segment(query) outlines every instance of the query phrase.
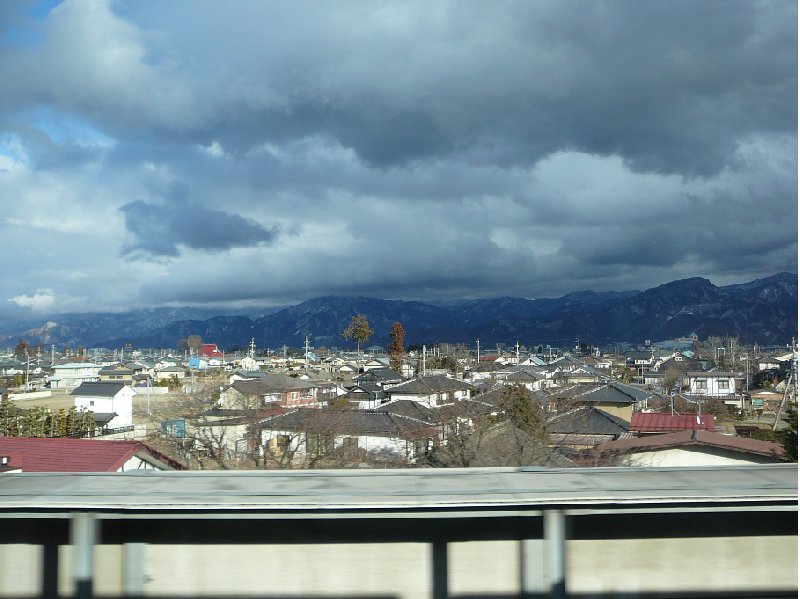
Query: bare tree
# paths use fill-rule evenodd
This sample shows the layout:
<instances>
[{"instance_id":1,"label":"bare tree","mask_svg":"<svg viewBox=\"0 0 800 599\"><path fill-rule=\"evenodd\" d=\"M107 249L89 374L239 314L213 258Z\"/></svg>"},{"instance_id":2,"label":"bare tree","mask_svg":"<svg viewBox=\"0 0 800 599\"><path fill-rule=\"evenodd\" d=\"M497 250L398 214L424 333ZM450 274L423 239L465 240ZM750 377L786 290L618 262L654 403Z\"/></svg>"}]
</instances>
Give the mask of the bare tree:
<instances>
[{"instance_id":1,"label":"bare tree","mask_svg":"<svg viewBox=\"0 0 800 599\"><path fill-rule=\"evenodd\" d=\"M501 466L548 465L557 461L556 450L549 446L549 437L544 413L540 405L534 401L529 391L523 385L510 385L505 388L496 408L473 400L456 402L455 407L447 412L447 419L443 422L445 433L445 442L436 452L435 463L439 465L464 467L477 466Z\"/></svg>"}]
</instances>

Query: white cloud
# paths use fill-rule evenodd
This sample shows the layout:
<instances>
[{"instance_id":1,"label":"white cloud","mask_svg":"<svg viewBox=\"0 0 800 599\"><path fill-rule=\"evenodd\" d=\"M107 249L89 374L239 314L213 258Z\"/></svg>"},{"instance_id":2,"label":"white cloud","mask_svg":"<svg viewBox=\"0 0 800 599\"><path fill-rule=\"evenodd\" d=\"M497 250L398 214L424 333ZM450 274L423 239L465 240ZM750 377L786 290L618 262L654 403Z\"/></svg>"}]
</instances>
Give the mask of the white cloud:
<instances>
[{"instance_id":1,"label":"white cloud","mask_svg":"<svg viewBox=\"0 0 800 599\"><path fill-rule=\"evenodd\" d=\"M8 301L12 302L21 307L29 308L35 312L44 312L53 308L56 299L53 291L46 289L38 290L32 295L22 295L11 298Z\"/></svg>"}]
</instances>

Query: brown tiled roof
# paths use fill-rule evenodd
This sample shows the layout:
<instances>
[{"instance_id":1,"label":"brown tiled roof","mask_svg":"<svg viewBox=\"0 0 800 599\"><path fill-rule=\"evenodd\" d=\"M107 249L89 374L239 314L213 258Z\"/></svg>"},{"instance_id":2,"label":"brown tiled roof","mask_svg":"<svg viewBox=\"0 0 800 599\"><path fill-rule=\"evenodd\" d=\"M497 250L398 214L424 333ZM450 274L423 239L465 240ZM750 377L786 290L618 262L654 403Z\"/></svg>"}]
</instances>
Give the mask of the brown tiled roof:
<instances>
[{"instance_id":1,"label":"brown tiled roof","mask_svg":"<svg viewBox=\"0 0 800 599\"><path fill-rule=\"evenodd\" d=\"M690 445L699 445L719 448L739 452L785 459L785 452L782 446L776 443L739 437L701 430L690 430L651 436L617 440L599 445L594 450L601 452L623 452L627 453L639 451L657 450Z\"/></svg>"}]
</instances>

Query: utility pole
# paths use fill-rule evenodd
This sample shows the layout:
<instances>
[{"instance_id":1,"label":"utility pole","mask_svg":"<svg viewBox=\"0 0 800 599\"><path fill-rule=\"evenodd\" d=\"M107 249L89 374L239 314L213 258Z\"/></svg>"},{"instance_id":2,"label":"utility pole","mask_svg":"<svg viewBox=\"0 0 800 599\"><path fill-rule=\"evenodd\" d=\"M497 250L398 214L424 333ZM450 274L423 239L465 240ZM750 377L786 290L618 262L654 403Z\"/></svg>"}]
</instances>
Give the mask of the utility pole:
<instances>
[{"instance_id":1,"label":"utility pole","mask_svg":"<svg viewBox=\"0 0 800 599\"><path fill-rule=\"evenodd\" d=\"M305 347L304 359L305 357L304 365L304 369L307 370L308 368L308 359L309 351L314 348L309 345L309 338L307 335L305 338L305 342L304 349Z\"/></svg>"},{"instance_id":2,"label":"utility pole","mask_svg":"<svg viewBox=\"0 0 800 599\"><path fill-rule=\"evenodd\" d=\"M775 418L772 429L773 431L777 430L779 419L787 398L790 394L790 390L797 373L795 372L797 361L797 351L795 338L793 336L792 341L792 346L793 354L791 358L791 364L789 377L786 382L783 396L780 405L776 411Z\"/></svg>"},{"instance_id":3,"label":"utility pole","mask_svg":"<svg viewBox=\"0 0 800 599\"><path fill-rule=\"evenodd\" d=\"M477 346L477 365L481 364L480 363L480 340L478 339L476 340Z\"/></svg>"},{"instance_id":4,"label":"utility pole","mask_svg":"<svg viewBox=\"0 0 800 599\"><path fill-rule=\"evenodd\" d=\"M517 341L515 346L516 352L516 365L518 366L520 362L520 346L518 341Z\"/></svg>"},{"instance_id":5,"label":"utility pole","mask_svg":"<svg viewBox=\"0 0 800 599\"><path fill-rule=\"evenodd\" d=\"M426 347L427 346L423 345L422 354L422 376L425 376L426 372Z\"/></svg>"}]
</instances>

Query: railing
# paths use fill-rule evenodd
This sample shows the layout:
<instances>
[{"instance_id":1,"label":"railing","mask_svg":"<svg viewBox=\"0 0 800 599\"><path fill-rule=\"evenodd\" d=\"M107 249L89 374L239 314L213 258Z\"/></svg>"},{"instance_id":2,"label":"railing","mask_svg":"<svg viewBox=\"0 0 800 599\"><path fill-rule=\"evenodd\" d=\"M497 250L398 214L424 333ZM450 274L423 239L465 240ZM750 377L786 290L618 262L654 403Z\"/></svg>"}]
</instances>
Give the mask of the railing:
<instances>
[{"instance_id":1,"label":"railing","mask_svg":"<svg viewBox=\"0 0 800 599\"><path fill-rule=\"evenodd\" d=\"M113 428L106 428L94 429L86 432L83 436L88 438L118 434L134 431L134 425L129 426Z\"/></svg>"}]
</instances>

